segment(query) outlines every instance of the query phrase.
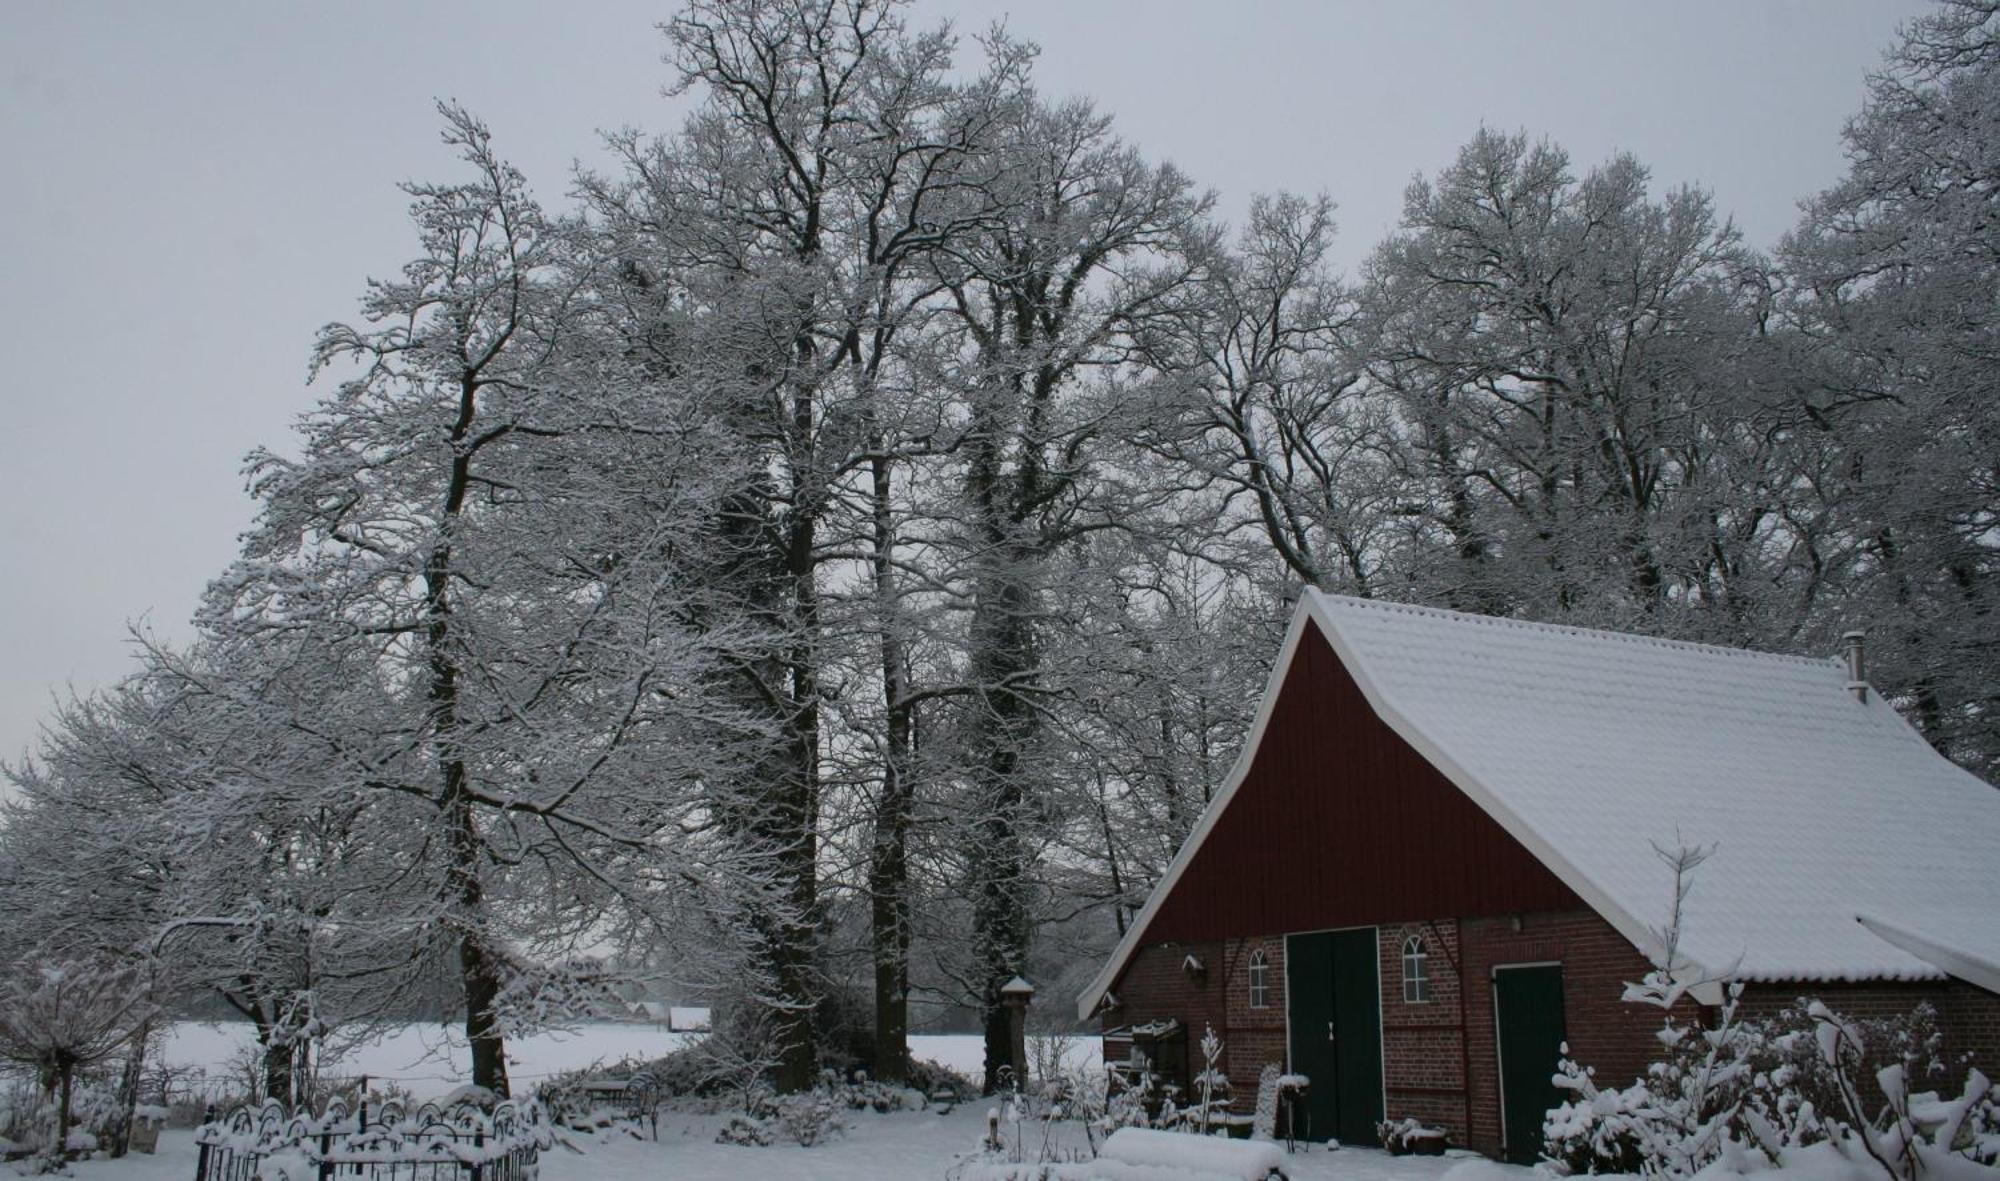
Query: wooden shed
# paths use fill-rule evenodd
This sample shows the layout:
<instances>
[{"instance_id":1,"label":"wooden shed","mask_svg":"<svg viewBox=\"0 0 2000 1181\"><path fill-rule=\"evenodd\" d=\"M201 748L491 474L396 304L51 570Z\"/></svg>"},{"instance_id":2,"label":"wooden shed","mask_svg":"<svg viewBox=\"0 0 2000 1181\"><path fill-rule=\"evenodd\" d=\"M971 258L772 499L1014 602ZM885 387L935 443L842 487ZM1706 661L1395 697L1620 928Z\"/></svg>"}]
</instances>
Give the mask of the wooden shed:
<instances>
[{"instance_id":1,"label":"wooden shed","mask_svg":"<svg viewBox=\"0 0 2000 1181\"><path fill-rule=\"evenodd\" d=\"M1110 1060L1131 1052L1136 1028L1184 1064L1207 1026L1225 1039L1227 1074L1246 1084L1269 1062L1308 1076L1308 1136L1372 1144L1377 1121L1410 1117L1447 1129L1453 1142L1519 1160L1534 1159L1560 1044L1612 1082L1636 1077L1655 1054L1660 1013L1619 1002L1623 986L1647 973L1674 897L1673 873L1655 847L1712 846L1684 911L1683 976L1745 980L1749 1007L1775 1009L1807 993L1863 1016L1934 1004L1952 1051L1973 1053L1992 1071L2000 1050L2000 792L1937 754L1889 706L1838 663L1307 593L1302 598L1239 760L1124 938L1078 1001L1078 1015L1102 1020ZM1720 986L1702 987L1697 1002L1719 1002Z\"/></svg>"}]
</instances>

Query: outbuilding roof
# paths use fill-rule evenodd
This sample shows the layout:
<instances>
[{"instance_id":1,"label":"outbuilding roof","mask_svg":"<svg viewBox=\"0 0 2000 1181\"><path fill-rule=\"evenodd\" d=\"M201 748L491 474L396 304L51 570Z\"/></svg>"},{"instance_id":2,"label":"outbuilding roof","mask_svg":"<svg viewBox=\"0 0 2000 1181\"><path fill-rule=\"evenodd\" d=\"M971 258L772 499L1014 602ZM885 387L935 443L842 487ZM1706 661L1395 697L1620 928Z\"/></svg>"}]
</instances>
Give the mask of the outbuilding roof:
<instances>
[{"instance_id":1,"label":"outbuilding roof","mask_svg":"<svg viewBox=\"0 0 2000 1181\"><path fill-rule=\"evenodd\" d=\"M1686 976L1729 973L1751 980L1794 981L1961 978L2000 992L2000 791L1939 755L1875 692L1857 701L1842 665L1830 662L1308 592L1303 596L1245 749L1196 828L1078 1008L1086 1016L1146 937L1146 926L1249 770L1287 666L1307 625L1318 627L1380 718L1635 945L1654 955L1673 900L1673 872L1654 850L1713 846L1693 875L1679 943Z\"/></svg>"}]
</instances>

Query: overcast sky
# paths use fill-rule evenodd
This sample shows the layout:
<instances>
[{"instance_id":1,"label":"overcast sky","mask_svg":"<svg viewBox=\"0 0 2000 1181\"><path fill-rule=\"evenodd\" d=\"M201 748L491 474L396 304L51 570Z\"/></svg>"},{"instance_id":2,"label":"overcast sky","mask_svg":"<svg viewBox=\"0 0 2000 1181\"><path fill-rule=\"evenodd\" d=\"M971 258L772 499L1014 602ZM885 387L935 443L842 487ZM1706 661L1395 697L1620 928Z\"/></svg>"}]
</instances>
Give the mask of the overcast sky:
<instances>
[{"instance_id":1,"label":"overcast sky","mask_svg":"<svg viewBox=\"0 0 2000 1181\"><path fill-rule=\"evenodd\" d=\"M0 2L0 758L12 760L30 744L54 694L108 684L129 669L128 621L180 640L202 585L228 561L250 513L239 472L242 453L261 443L287 449L290 424L315 395L304 385L306 348L320 323L350 315L367 275L393 272L411 245L397 180L451 175L431 103L452 96L482 115L546 201L559 204L573 160L592 161L599 128L671 129L683 108L665 97L658 23L672 6L609 0L560 7L514 0L317 4ZM1796 203L1841 174L1840 126L1860 105L1864 77L1917 5L1897 0L1648 3L1162 2L1155 0L920 1L913 19L976 32L1005 14L1013 32L1041 43L1044 91L1093 97L1130 139L1217 189L1229 214L1259 190L1326 191L1340 204L1340 261L1351 269L1394 224L1410 176L1438 171L1482 124L1549 136L1584 166L1628 149L1651 167L1657 185L1705 184L1754 245L1769 247L1793 223Z\"/></svg>"}]
</instances>

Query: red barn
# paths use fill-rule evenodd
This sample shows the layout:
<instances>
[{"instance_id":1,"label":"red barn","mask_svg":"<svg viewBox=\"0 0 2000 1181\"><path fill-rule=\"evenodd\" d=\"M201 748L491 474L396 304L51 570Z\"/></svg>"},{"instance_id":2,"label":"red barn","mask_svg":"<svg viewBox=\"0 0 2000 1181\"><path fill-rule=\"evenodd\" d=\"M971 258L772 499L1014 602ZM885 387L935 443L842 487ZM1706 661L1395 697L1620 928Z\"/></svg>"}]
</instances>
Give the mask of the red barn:
<instances>
[{"instance_id":1,"label":"red barn","mask_svg":"<svg viewBox=\"0 0 2000 1181\"><path fill-rule=\"evenodd\" d=\"M1225 1070L1243 1091L1268 1062L1308 1076L1309 1135L1372 1144L1378 1119L1413 1117L1448 1130L1452 1142L1523 1160L1535 1156L1559 1043L1611 1083L1630 1080L1656 1055L1659 1013L1619 1002L1622 987L1647 973L1673 902L1675 877L1655 847L1715 846L1693 877L1680 947L1688 980L1735 974L1751 1011L1774 1009L1808 993L1859 1016L1907 1012L1921 999L1936 1005L1949 1050L2000 1062L2000 792L1940 756L1856 675L1835 663L1306 593L1291 625L1242 756L1078 1007L1105 1022L1107 1059L1120 1059L1135 1028L1159 1068L1185 1074L1206 1026L1225 1040ZM1721 986L1706 985L1694 997L1717 1004Z\"/></svg>"}]
</instances>

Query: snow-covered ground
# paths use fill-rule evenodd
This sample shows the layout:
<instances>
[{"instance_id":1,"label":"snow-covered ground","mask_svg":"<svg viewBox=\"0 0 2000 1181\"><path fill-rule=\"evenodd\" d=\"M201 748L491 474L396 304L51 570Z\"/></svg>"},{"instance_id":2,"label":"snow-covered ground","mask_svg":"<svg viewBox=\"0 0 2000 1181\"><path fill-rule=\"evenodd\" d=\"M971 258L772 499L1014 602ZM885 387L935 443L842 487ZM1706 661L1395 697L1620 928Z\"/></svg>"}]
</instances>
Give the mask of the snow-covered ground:
<instances>
[{"instance_id":1,"label":"snow-covered ground","mask_svg":"<svg viewBox=\"0 0 2000 1181\"><path fill-rule=\"evenodd\" d=\"M976 1148L984 1127L984 1106L975 1102L941 1116L933 1111L853 1115L847 1133L820 1147L741 1147L714 1143L719 1117L675 1114L663 1119L658 1142L634 1139L621 1132L607 1137L577 1136L582 1152L558 1148L542 1155L541 1181L647 1181L662 1177L702 1181L755 1177L767 1181L947 1181L962 1157ZM1287 1160L1287 1175L1298 1181L1435 1181L1458 1160L1451 1158L1392 1157L1377 1151L1350 1149L1332 1151L1316 1145ZM83 1162L72 1167L79 1181L188 1181L193 1175L194 1149L191 1131L173 1130L163 1135L158 1155ZM1532 1181L1531 1170L1495 1165L1482 1169L1478 1181Z\"/></svg>"},{"instance_id":2,"label":"snow-covered ground","mask_svg":"<svg viewBox=\"0 0 2000 1181\"><path fill-rule=\"evenodd\" d=\"M508 1041L509 1079L517 1091L526 1092L548 1075L626 1059L659 1057L685 1044L694 1035L672 1032L657 1024L604 1022ZM324 1074L343 1076L364 1074L377 1081L392 1081L420 1099L441 1096L469 1078L469 1055L461 1031L442 1025L411 1025L319 1065ZM163 1060L175 1066L201 1068L211 1079L229 1075L244 1056L254 1051L254 1033L247 1023L181 1022L171 1028L161 1051ZM915 1057L936 1061L971 1078L982 1068L981 1039L972 1035L914 1035L909 1039ZM1060 1050L1070 1068L1096 1068L1102 1044L1096 1039L1077 1037L1054 1042L1038 1039L1043 1051Z\"/></svg>"},{"instance_id":3,"label":"snow-covered ground","mask_svg":"<svg viewBox=\"0 0 2000 1181\"><path fill-rule=\"evenodd\" d=\"M542 1181L636 1181L667 1176L695 1181L753 1176L778 1181L947 1181L964 1158L976 1151L985 1129L987 1102L972 1102L942 1114L937 1110L845 1114L846 1131L829 1143L809 1149L795 1146L747 1147L715 1143L722 1116L673 1109L662 1116L658 1141L638 1139L622 1129L565 1135L577 1148L558 1146L542 1155ZM629 1057L659 1055L684 1043L686 1036L649 1025L605 1023L508 1043L513 1080L523 1088L553 1072ZM423 1025L404 1029L324 1067L333 1073L393 1078L420 1096L441 1094L465 1066L464 1046L447 1028ZM1303 1181L1437 1181L1454 1161L1435 1158L1392 1158L1380 1152L1312 1147L1288 1160L1288 1175ZM191 1181L195 1157L192 1131L172 1128L162 1135L158 1154L76 1163L72 1173L84 1181ZM170 1031L163 1057L175 1065L224 1074L255 1043L246 1025L182 1023ZM980 1066L981 1042L975 1035L913 1035L912 1052L972 1075ZM1074 1066L1095 1066L1099 1043L1079 1038L1060 1043ZM1082 1134L1075 1124L1061 1124L1052 1147L1060 1153L1083 1148ZM1038 1128L1025 1127L1023 1148L1033 1160L1043 1148ZM1509 1175L1479 1181L1529 1181L1527 1170L1507 1170Z\"/></svg>"}]
</instances>

